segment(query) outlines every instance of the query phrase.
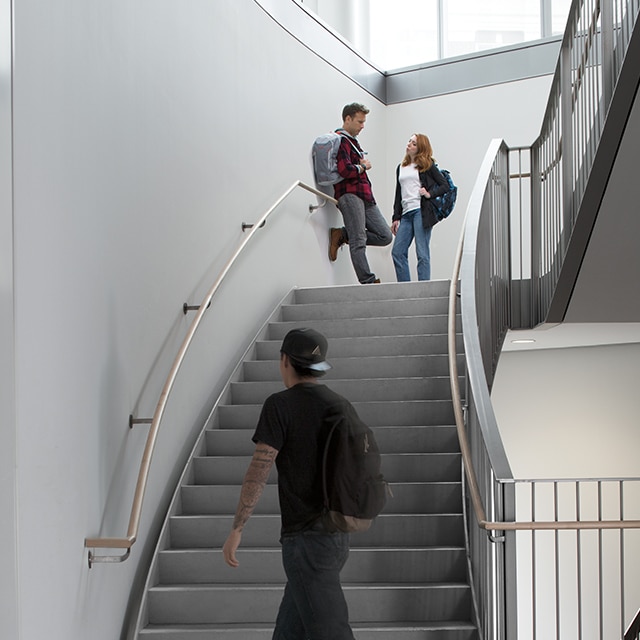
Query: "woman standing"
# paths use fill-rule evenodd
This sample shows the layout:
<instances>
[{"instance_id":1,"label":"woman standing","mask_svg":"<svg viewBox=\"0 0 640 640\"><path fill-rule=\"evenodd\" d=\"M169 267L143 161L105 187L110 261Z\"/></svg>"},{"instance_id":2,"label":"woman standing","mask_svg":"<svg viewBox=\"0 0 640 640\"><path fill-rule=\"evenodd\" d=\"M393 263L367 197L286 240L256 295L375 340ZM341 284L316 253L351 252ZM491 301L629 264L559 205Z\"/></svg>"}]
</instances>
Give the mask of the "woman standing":
<instances>
[{"instance_id":1,"label":"woman standing","mask_svg":"<svg viewBox=\"0 0 640 640\"><path fill-rule=\"evenodd\" d=\"M407 144L405 157L396 170L396 185L393 215L391 229L395 239L392 251L392 256L398 282L411 281L408 262L408 253L409 247L415 238L418 280L430 280L431 275L430 258L430 244L431 230L438 220L428 199L441 195L447 191L449 187L446 180L435 164L431 144L427 136L419 133L411 136Z\"/></svg>"}]
</instances>

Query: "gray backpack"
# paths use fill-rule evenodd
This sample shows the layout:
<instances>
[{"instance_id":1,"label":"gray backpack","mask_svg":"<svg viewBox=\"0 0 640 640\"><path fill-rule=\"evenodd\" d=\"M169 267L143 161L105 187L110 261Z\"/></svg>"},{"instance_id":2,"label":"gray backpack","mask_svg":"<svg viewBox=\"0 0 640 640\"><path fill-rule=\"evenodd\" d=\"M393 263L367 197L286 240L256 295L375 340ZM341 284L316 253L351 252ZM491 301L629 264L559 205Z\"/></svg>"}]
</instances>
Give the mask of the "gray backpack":
<instances>
[{"instance_id":1,"label":"gray backpack","mask_svg":"<svg viewBox=\"0 0 640 640\"><path fill-rule=\"evenodd\" d=\"M312 152L313 163L316 183L321 186L328 186L338 183L343 180L337 169L337 153L343 136L339 133L331 132L318 136L313 143ZM354 149L362 156L362 154L348 137L344 136L351 144Z\"/></svg>"}]
</instances>

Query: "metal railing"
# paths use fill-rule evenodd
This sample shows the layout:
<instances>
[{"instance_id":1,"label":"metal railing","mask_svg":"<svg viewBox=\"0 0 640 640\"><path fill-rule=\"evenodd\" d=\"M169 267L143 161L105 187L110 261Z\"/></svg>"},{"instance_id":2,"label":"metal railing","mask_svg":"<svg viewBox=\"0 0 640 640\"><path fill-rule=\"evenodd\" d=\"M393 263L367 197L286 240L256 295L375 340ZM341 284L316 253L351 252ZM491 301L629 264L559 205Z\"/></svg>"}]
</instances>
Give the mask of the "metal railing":
<instances>
[{"instance_id":1,"label":"metal railing","mask_svg":"<svg viewBox=\"0 0 640 640\"><path fill-rule=\"evenodd\" d=\"M468 526L467 532L473 589L480 602L478 609L481 637L494 640L521 638L582 638L585 627L600 629L599 639L611 637L612 626L620 638L627 620L625 594L628 589L638 588L632 567L640 550L640 478L515 480L502 445L489 394L502 341L508 327L511 304L509 293L510 257L506 238L510 233L508 197L508 150L502 141L494 141L487 153L470 199L464 234L459 247L451 283L449 315L450 374L455 415L465 474L465 493L477 526ZM466 406L462 404L455 358L455 313L458 279L460 283L462 325L467 372ZM521 586L526 575L532 586L527 600ZM567 575L567 557L574 557L575 571ZM584 581L598 585L595 598ZM607 572L611 566L616 567L613 583ZM571 623L577 634L572 637L565 627ZM530 610L523 608L522 599L530 601ZM527 632L522 632L523 619L528 619ZM551 605L545 600L551 593L555 598ZM595 622L588 617L600 611ZM612 542L611 532L618 536Z\"/></svg>"},{"instance_id":2,"label":"metal railing","mask_svg":"<svg viewBox=\"0 0 640 640\"><path fill-rule=\"evenodd\" d=\"M540 135L531 147L532 207L536 214L532 219L532 237L535 250L531 261L533 326L547 320L577 218L594 165L605 126L623 127L616 117L606 120L611 108L615 87L621 75L640 8L640 0L573 0ZM554 321L562 319L563 309L553 309ZM602 187L598 186L589 199L601 197ZM604 159L602 172L610 170L611 159ZM637 55L637 41L632 55ZM628 65L637 66L632 59Z\"/></svg>"},{"instance_id":3,"label":"metal railing","mask_svg":"<svg viewBox=\"0 0 640 640\"><path fill-rule=\"evenodd\" d=\"M508 328L536 325L545 320L591 170L612 95L638 15L638 0L574 0L540 137L528 152L522 149L511 150L499 139L491 143L471 195L451 282L449 317L450 374L455 415L464 467L465 497L477 526L467 525L468 552L472 585L476 599L480 637L488 640L622 638L632 604L636 606L640 596L635 567L640 545L640 478L514 480L499 434L489 395L502 343ZM455 315L459 281L466 362L466 404L462 404L455 358ZM525 215L522 193L530 192L531 211Z\"/></svg>"},{"instance_id":4,"label":"metal railing","mask_svg":"<svg viewBox=\"0 0 640 640\"><path fill-rule=\"evenodd\" d=\"M640 610L638 610L634 619L627 629L624 636L624 640L638 640L640 637Z\"/></svg>"},{"instance_id":5,"label":"metal railing","mask_svg":"<svg viewBox=\"0 0 640 640\"><path fill-rule=\"evenodd\" d=\"M200 305L195 306L183 305L183 311L195 310L196 314L179 348L162 389L152 418L130 418L130 427L136 424L150 424L140 466L126 535L122 537L86 537L84 547L89 549L88 555L89 567L94 563L121 563L129 557L131 549L137 538L145 493L154 450L160 428L167 404L182 365L205 314L209 310L212 300L230 271L234 266L245 248L259 229L263 228L268 218L290 194L299 187L318 196L322 201L337 204L336 200L324 193L300 181L296 181L260 218L255 224L242 223L242 230L248 232L205 295ZM125 550L121 555L96 555L91 549L114 549ZM309 205L309 213L313 211L323 205Z\"/></svg>"}]
</instances>

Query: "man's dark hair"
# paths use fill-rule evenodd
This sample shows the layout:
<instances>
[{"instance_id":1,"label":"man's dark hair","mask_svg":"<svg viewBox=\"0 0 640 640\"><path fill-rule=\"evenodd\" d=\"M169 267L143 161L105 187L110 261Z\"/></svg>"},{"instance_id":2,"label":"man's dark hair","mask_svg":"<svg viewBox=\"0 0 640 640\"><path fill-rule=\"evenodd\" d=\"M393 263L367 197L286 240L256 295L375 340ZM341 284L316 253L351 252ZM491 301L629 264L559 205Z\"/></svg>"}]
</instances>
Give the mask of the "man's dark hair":
<instances>
[{"instance_id":1,"label":"man's dark hair","mask_svg":"<svg viewBox=\"0 0 640 640\"><path fill-rule=\"evenodd\" d=\"M365 115L369 113L369 109L363 105L358 103L350 103L352 104L345 105L342 112L342 116L343 122L345 121L347 116L354 117L358 113L364 113Z\"/></svg>"}]
</instances>

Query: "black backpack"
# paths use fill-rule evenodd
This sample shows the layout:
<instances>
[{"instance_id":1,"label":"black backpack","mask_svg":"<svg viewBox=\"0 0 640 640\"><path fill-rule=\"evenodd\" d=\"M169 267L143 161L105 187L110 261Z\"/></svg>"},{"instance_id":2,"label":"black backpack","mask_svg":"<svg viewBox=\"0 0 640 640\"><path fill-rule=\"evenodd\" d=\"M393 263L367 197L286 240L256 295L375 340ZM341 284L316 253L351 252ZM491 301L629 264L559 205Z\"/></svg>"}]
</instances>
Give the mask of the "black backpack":
<instances>
[{"instance_id":1,"label":"black backpack","mask_svg":"<svg viewBox=\"0 0 640 640\"><path fill-rule=\"evenodd\" d=\"M322 480L324 499L324 516L329 525L338 530L346 532L358 532L368 530L372 521L382 510L390 493L389 487L381 472L381 458L379 449L372 430L360 419L352 405L346 402L329 406L325 417L329 431L323 454L322 471Z\"/></svg>"}]
</instances>

